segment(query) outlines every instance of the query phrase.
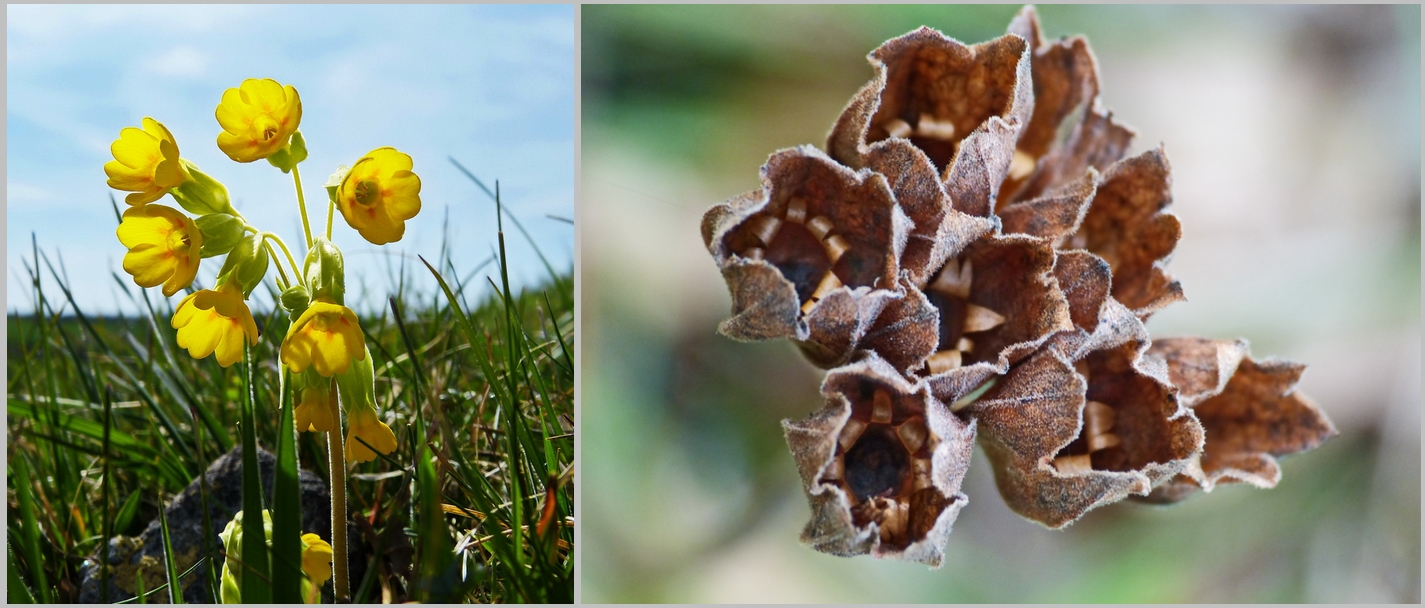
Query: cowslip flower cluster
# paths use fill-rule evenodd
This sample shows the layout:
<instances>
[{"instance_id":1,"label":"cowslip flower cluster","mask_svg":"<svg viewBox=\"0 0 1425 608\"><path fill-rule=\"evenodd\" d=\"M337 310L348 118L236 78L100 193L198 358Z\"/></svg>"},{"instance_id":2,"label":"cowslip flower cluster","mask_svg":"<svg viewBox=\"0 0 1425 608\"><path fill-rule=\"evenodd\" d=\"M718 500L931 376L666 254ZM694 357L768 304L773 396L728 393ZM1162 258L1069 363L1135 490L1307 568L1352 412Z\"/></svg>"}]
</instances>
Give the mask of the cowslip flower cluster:
<instances>
[{"instance_id":1,"label":"cowslip flower cluster","mask_svg":"<svg viewBox=\"0 0 1425 608\"><path fill-rule=\"evenodd\" d=\"M374 245L400 241L408 221L419 212L421 183L410 156L390 147L377 148L360 157L351 168L339 167L327 184L327 231L313 235L301 184L299 165L308 158L306 142L299 128L304 110L296 88L270 79L249 79L223 93L215 112L218 148L235 163L264 160L294 179L306 251L301 265L280 236L258 228L232 206L226 186L180 155L176 138L161 122L145 116L141 128L125 127L111 147L114 159L104 165L110 187L130 193L116 234L127 250L122 267L140 287L161 287L166 297L188 289L171 318L178 346L198 360L212 356L222 368L247 358L261 335L248 302L253 291L275 266L280 305L292 321L280 347L284 387L296 406L292 414L297 432L327 432L332 460L334 543L339 551L345 548L344 505L344 476L338 472L342 463L369 462L398 448L394 432L381 420L376 406L373 364L358 317L344 304L345 267L341 252L332 241L332 221L338 208L349 226ZM213 288L192 290L203 260L224 255ZM347 595L346 569L339 561L334 573L339 596ZM169 195L182 210L155 202ZM326 568L326 576L310 575L317 586L334 572ZM344 407L348 427L343 441L341 430ZM329 567L332 547L325 547Z\"/></svg>"},{"instance_id":2,"label":"cowslip flower cluster","mask_svg":"<svg viewBox=\"0 0 1425 608\"><path fill-rule=\"evenodd\" d=\"M775 152L762 169L762 187L709 209L701 233L732 294L733 314L718 331L740 341L790 338L813 364L829 370L822 385L825 405L807 419L783 423L813 513L801 540L819 551L846 556L862 554L940 565L952 523L968 499L959 489L977 437L989 459L1002 498L1019 515L1054 529L1068 525L1091 509L1129 498L1163 504L1234 481L1273 488L1282 474L1275 458L1312 448L1337 433L1325 414L1295 388L1304 365L1249 357L1246 343L1195 338L1150 339L1143 322L1184 294L1164 268L1180 237L1180 223L1164 209L1171 203L1171 170L1162 147L1125 159L1134 132L1116 121L1100 100L1095 58L1082 36L1046 42L1033 7L1025 7L1002 37L970 47L926 27L886 42L868 56L876 76L854 95L833 126L824 152L808 145Z\"/></svg>"}]
</instances>

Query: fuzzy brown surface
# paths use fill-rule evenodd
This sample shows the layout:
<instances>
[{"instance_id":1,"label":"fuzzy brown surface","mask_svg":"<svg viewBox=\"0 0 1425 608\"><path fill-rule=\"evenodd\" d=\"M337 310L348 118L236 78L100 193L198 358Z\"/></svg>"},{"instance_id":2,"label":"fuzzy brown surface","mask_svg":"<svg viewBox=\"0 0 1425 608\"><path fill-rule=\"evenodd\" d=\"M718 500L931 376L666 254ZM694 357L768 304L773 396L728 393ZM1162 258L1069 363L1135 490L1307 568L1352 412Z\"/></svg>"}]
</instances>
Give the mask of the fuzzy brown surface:
<instances>
[{"instance_id":1,"label":"fuzzy brown surface","mask_svg":"<svg viewBox=\"0 0 1425 608\"><path fill-rule=\"evenodd\" d=\"M929 158L909 141L901 138L892 138L870 148L865 157L866 167L885 177L897 201L913 223L900 264L901 268L909 273L912 281L917 287L923 287L933 271L943 265L948 258L958 253L970 242L992 231L994 227L991 221L956 211Z\"/></svg>"},{"instance_id":2,"label":"fuzzy brown surface","mask_svg":"<svg viewBox=\"0 0 1425 608\"><path fill-rule=\"evenodd\" d=\"M1181 227L1177 217L1163 211L1171 202L1171 171L1165 152L1161 148L1118 162L1105 172L1077 236L1085 241L1087 249L1108 261L1113 270L1113 296L1143 318L1173 302L1183 299L1182 287L1163 268L1181 236Z\"/></svg>"},{"instance_id":3,"label":"fuzzy brown surface","mask_svg":"<svg viewBox=\"0 0 1425 608\"><path fill-rule=\"evenodd\" d=\"M907 140L924 152L942 178L956 209L972 215L988 216L1009 167L1017 137L1032 112L1033 100L1027 44L1020 37L1008 35L970 47L929 28L924 27L886 42L868 56L876 71L875 77L856 94L836 122L827 140L830 156L852 167L864 167L871 145L891 137L886 125L897 118L915 127L923 114L954 125L954 135L947 140L912 134Z\"/></svg>"},{"instance_id":4,"label":"fuzzy brown surface","mask_svg":"<svg viewBox=\"0 0 1425 608\"><path fill-rule=\"evenodd\" d=\"M1068 183L1041 197L1008 205L998 212L1004 233L1015 233L1048 238L1057 243L1075 233L1084 219L1096 191L1099 177L1097 171L1090 169L1078 180Z\"/></svg>"},{"instance_id":5,"label":"fuzzy brown surface","mask_svg":"<svg viewBox=\"0 0 1425 608\"><path fill-rule=\"evenodd\" d=\"M1263 488L1275 487L1282 473L1277 458L1315 448L1338 432L1319 406L1294 388L1306 366L1281 360L1254 361L1246 352L1244 342L1215 341L1196 338L1176 338L1159 341L1149 353L1164 360L1171 376L1182 381L1200 401L1192 408L1206 430L1206 438L1199 462L1155 492L1149 499L1156 502L1171 502L1191 496L1199 488L1209 491L1218 484L1244 482Z\"/></svg>"},{"instance_id":6,"label":"fuzzy brown surface","mask_svg":"<svg viewBox=\"0 0 1425 608\"><path fill-rule=\"evenodd\" d=\"M975 424L962 421L931 397L924 384L912 384L877 356L873 356L830 372L822 384L825 406L802 421L783 421L785 433L814 514L802 532L802 541L819 551L845 556L870 553L874 557L915 561L938 567L955 517L968 499L959 490L972 453ZM929 435L921 451L910 456L930 459L932 486L915 491L908 486L909 469L901 471L901 487L887 491L890 498L908 502L910 510L907 528L898 535L882 530L875 521L866 519L865 502L845 480L825 478L827 467L846 447L838 445L838 438L848 421L854 419L873 428L872 402L879 391L890 398L892 415L889 425L900 425L912 420L923 420Z\"/></svg>"},{"instance_id":7,"label":"fuzzy brown surface","mask_svg":"<svg viewBox=\"0 0 1425 608\"><path fill-rule=\"evenodd\" d=\"M960 257L974 265L974 275L968 302L991 309L1006 318L1005 322L998 327L971 335L976 344L975 357L966 360L964 367L933 375L928 378L937 397L950 403L962 393L993 375L1003 373L1014 363L1028 356L1055 333L1072 328L1068 305L1052 273L1055 254L1047 240L1021 235L991 235L972 244ZM953 322L942 317L941 323Z\"/></svg>"}]
</instances>

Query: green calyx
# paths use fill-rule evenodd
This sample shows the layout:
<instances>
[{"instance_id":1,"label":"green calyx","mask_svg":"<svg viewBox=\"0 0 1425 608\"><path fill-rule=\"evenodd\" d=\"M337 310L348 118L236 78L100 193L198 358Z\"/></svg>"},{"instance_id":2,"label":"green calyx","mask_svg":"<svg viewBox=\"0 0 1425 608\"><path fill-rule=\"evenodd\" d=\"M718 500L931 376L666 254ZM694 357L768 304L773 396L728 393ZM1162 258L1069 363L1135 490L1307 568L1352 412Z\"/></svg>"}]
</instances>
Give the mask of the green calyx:
<instances>
[{"instance_id":1,"label":"green calyx","mask_svg":"<svg viewBox=\"0 0 1425 608\"><path fill-rule=\"evenodd\" d=\"M289 312L290 316L293 320L297 319L310 305L311 301L311 297L310 293L305 286L299 283L292 286L283 292L280 296L280 302L283 308Z\"/></svg>"},{"instance_id":2,"label":"green calyx","mask_svg":"<svg viewBox=\"0 0 1425 608\"><path fill-rule=\"evenodd\" d=\"M268 162L275 167L279 168L284 173L290 173L297 164L307 159L308 153L303 135L297 130L292 136L287 146L267 157Z\"/></svg>"},{"instance_id":3,"label":"green calyx","mask_svg":"<svg viewBox=\"0 0 1425 608\"><path fill-rule=\"evenodd\" d=\"M333 243L319 236L314 239L304 263L304 281L308 289L310 300L325 299L337 304L344 305L344 262L340 251Z\"/></svg>"},{"instance_id":4,"label":"green calyx","mask_svg":"<svg viewBox=\"0 0 1425 608\"><path fill-rule=\"evenodd\" d=\"M195 222L202 235L201 258L207 258L228 253L238 244L245 234L245 222L235 216L224 213L214 213L196 218Z\"/></svg>"},{"instance_id":5,"label":"green calyx","mask_svg":"<svg viewBox=\"0 0 1425 608\"><path fill-rule=\"evenodd\" d=\"M353 361L347 372L336 376L339 397L348 412L365 408L375 409L374 371L371 354L368 347L362 359Z\"/></svg>"},{"instance_id":6,"label":"green calyx","mask_svg":"<svg viewBox=\"0 0 1425 608\"><path fill-rule=\"evenodd\" d=\"M252 291L263 279L269 266L269 258L268 249L263 246L263 236L259 233L250 233L240 238L235 246L230 250L218 275L218 282L222 283L229 280L236 280L245 298L250 295Z\"/></svg>"},{"instance_id":7,"label":"green calyx","mask_svg":"<svg viewBox=\"0 0 1425 608\"><path fill-rule=\"evenodd\" d=\"M200 217L217 213L237 215L231 204L228 192L225 186L202 171L196 165L185 159L179 159L190 178L170 190L170 195L186 210Z\"/></svg>"}]
</instances>

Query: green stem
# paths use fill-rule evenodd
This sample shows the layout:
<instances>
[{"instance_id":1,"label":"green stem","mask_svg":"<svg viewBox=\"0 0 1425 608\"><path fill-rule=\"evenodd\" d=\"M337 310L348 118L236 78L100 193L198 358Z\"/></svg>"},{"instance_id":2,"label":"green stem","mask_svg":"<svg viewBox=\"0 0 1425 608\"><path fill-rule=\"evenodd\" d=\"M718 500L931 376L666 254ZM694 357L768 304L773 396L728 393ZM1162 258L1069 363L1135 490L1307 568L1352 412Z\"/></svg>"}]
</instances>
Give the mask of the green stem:
<instances>
[{"instance_id":1,"label":"green stem","mask_svg":"<svg viewBox=\"0 0 1425 608\"><path fill-rule=\"evenodd\" d=\"M326 230L325 234L328 241L330 241L332 237L333 218L335 209L335 199L329 197L329 206L327 216Z\"/></svg>"},{"instance_id":2,"label":"green stem","mask_svg":"<svg viewBox=\"0 0 1425 608\"><path fill-rule=\"evenodd\" d=\"M328 432L329 451L328 449L331 498L331 509L333 565L333 593L338 602L347 601L349 597L346 502L346 471L345 454L341 429L341 413L336 400L331 401L332 418L335 422L333 430Z\"/></svg>"},{"instance_id":3,"label":"green stem","mask_svg":"<svg viewBox=\"0 0 1425 608\"><path fill-rule=\"evenodd\" d=\"M279 273L279 278L281 283L281 287L283 291L289 288L291 283L287 276L280 260L275 265ZM265 238L264 241L264 246L268 251L268 256L275 258L277 257L275 249L271 245Z\"/></svg>"},{"instance_id":4,"label":"green stem","mask_svg":"<svg viewBox=\"0 0 1425 608\"><path fill-rule=\"evenodd\" d=\"M292 174L294 179L304 231L306 245L310 249L312 245L312 240L307 212L305 205L304 197L301 185L299 169L293 165Z\"/></svg>"},{"instance_id":5,"label":"green stem","mask_svg":"<svg viewBox=\"0 0 1425 608\"><path fill-rule=\"evenodd\" d=\"M291 266L294 274L300 281L301 277L301 270L288 248L278 235L272 233L263 233L265 239L269 239L276 242L281 248L286 256L288 262ZM280 269L280 261L279 263L279 271Z\"/></svg>"}]
</instances>

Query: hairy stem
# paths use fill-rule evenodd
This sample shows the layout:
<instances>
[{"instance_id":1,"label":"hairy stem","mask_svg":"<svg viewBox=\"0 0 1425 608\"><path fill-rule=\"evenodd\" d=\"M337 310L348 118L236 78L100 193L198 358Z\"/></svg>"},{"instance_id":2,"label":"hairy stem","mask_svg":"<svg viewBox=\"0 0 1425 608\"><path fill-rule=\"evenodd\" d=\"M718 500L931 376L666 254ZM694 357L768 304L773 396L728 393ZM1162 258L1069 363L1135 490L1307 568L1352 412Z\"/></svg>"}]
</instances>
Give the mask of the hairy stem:
<instances>
[{"instance_id":1,"label":"hairy stem","mask_svg":"<svg viewBox=\"0 0 1425 608\"><path fill-rule=\"evenodd\" d=\"M333 419L336 423L333 430L328 432L330 483L331 487L333 571L333 590L338 602L347 601L349 597L346 502L346 467L339 406L334 399L331 405Z\"/></svg>"}]
</instances>

